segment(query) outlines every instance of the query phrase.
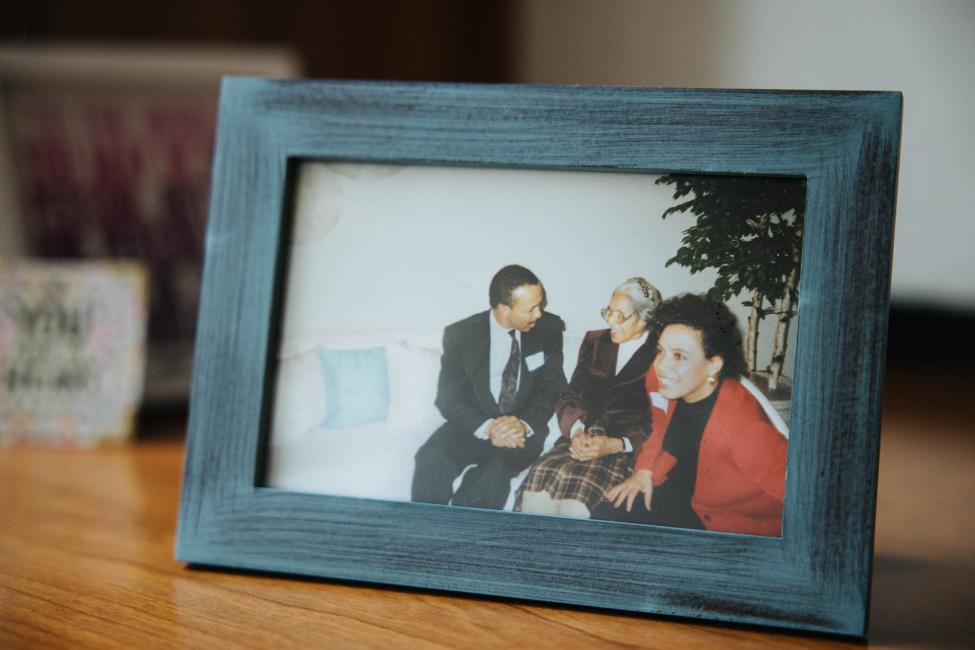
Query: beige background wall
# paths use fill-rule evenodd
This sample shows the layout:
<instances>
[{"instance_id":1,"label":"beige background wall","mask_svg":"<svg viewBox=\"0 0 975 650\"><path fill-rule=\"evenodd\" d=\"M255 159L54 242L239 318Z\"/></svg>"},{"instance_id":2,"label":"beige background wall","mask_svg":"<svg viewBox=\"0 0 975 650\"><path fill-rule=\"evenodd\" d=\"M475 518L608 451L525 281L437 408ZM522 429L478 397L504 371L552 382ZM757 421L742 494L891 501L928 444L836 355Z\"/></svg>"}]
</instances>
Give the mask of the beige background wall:
<instances>
[{"instance_id":1,"label":"beige background wall","mask_svg":"<svg viewBox=\"0 0 975 650\"><path fill-rule=\"evenodd\" d=\"M904 114L893 282L894 299L975 310L975 212L972 201L975 152L975 3L970 0L937 1L903 0L870 1L822 0L815 2L758 0L665 2L654 0L525 0L516 4L515 80L520 82L702 87L901 90L904 94Z\"/></svg>"}]
</instances>

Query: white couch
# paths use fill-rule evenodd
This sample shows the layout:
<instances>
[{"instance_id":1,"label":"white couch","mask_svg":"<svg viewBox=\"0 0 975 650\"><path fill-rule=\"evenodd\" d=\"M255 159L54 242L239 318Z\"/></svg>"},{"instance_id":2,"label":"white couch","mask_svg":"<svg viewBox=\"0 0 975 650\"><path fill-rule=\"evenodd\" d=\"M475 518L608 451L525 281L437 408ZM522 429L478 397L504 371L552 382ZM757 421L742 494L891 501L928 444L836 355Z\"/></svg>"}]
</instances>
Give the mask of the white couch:
<instances>
[{"instance_id":1,"label":"white couch","mask_svg":"<svg viewBox=\"0 0 975 650\"><path fill-rule=\"evenodd\" d=\"M434 405L441 352L441 335L439 331L362 332L336 332L286 342L280 351L277 373L276 396L271 426L267 486L295 491L409 502L415 452L444 420ZM353 426L325 426L329 408L319 352L326 350L373 350L383 347L388 370L389 404L386 420ZM564 370L568 379L575 366L582 334L566 334L564 344ZM755 389L756 393L777 426L785 433L785 425L765 398ZM544 449L549 450L559 436L553 415ZM512 491L505 509L512 507L514 492L528 470L512 480Z\"/></svg>"}]
</instances>

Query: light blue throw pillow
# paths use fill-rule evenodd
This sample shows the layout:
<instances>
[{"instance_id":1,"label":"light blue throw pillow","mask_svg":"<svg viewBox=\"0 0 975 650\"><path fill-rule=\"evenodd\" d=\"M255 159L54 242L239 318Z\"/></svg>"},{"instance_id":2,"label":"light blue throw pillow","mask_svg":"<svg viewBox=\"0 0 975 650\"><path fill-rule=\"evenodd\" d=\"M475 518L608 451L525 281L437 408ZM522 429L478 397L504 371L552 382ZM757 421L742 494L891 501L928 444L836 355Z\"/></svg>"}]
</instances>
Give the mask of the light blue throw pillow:
<instances>
[{"instance_id":1,"label":"light blue throw pillow","mask_svg":"<svg viewBox=\"0 0 975 650\"><path fill-rule=\"evenodd\" d=\"M325 427L348 427L383 421L387 416L390 399L387 359L384 346L366 349L346 350L324 349L318 352L324 376L326 407Z\"/></svg>"}]
</instances>

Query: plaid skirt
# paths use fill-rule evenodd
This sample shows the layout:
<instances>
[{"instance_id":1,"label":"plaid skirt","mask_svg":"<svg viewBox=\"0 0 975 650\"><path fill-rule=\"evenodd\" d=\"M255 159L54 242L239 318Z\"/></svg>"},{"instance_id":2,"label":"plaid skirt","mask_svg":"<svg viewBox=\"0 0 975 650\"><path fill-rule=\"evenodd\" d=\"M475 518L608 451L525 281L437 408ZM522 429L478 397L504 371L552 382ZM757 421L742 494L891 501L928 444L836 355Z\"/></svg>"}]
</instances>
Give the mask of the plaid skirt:
<instances>
[{"instance_id":1,"label":"plaid skirt","mask_svg":"<svg viewBox=\"0 0 975 650\"><path fill-rule=\"evenodd\" d=\"M604 500L606 490L627 479L632 471L634 460L633 453L619 453L607 455L588 461L577 461L570 456L570 440L562 439L547 453L534 464L517 492L514 510L520 512L523 491L537 492L545 491L554 499L574 499L582 502L591 511Z\"/></svg>"}]
</instances>

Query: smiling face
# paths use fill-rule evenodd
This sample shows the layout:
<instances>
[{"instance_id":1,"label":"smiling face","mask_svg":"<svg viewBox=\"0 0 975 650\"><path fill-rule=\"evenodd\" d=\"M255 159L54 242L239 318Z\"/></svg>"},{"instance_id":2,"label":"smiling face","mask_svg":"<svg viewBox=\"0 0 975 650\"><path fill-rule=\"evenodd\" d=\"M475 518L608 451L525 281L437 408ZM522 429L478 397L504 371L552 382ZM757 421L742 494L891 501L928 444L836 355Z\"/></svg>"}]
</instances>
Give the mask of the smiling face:
<instances>
[{"instance_id":1,"label":"smiling face","mask_svg":"<svg viewBox=\"0 0 975 650\"><path fill-rule=\"evenodd\" d=\"M705 355L700 332L685 325L674 324L666 327L661 334L658 343L658 354L653 364L661 387L659 391L666 399L683 399L687 402L695 402L710 396L717 384L708 383L708 376L717 377L723 365L723 359L717 355L709 359Z\"/></svg>"},{"instance_id":2,"label":"smiling face","mask_svg":"<svg viewBox=\"0 0 975 650\"><path fill-rule=\"evenodd\" d=\"M612 342L618 344L636 339L643 335L646 330L646 324L637 314L632 299L624 293L614 293L605 313L605 318L610 327L610 335Z\"/></svg>"},{"instance_id":3,"label":"smiling face","mask_svg":"<svg viewBox=\"0 0 975 650\"><path fill-rule=\"evenodd\" d=\"M543 312L545 296L542 285L522 285L512 291L510 305L500 304L493 309L497 322L507 329L516 329L524 333L529 332L541 317Z\"/></svg>"}]
</instances>

